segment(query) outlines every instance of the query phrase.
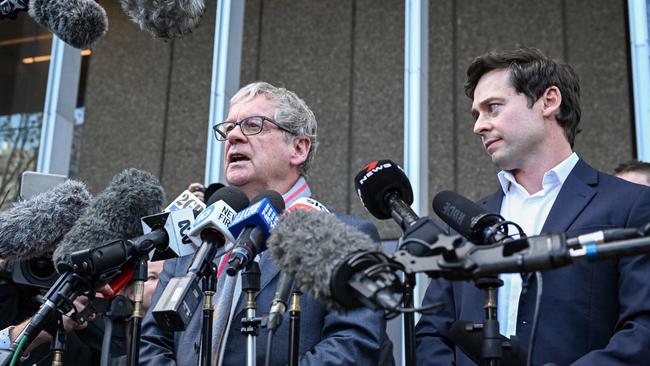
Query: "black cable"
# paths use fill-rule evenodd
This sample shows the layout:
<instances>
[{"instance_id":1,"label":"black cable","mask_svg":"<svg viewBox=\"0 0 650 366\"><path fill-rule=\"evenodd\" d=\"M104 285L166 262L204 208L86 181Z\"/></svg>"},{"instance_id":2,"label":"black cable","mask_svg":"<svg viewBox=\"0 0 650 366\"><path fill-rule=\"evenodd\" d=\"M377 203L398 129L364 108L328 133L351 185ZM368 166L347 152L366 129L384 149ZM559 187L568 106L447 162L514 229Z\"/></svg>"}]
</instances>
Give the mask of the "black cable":
<instances>
[{"instance_id":1,"label":"black cable","mask_svg":"<svg viewBox=\"0 0 650 366\"><path fill-rule=\"evenodd\" d=\"M395 307L394 310L403 313L413 313L418 312L424 314L433 314L438 312L445 307L444 303L438 302L440 303L435 303L420 307L419 308L415 307L411 308Z\"/></svg>"},{"instance_id":2,"label":"black cable","mask_svg":"<svg viewBox=\"0 0 650 366\"><path fill-rule=\"evenodd\" d=\"M265 359L265 366L270 366L271 352L271 348L273 336L274 332L269 330L268 332Z\"/></svg>"},{"instance_id":3,"label":"black cable","mask_svg":"<svg viewBox=\"0 0 650 366\"><path fill-rule=\"evenodd\" d=\"M533 357L534 345L536 337L536 333L539 321L540 310L541 300L543 290L543 286L542 273L539 271L535 272L537 283L537 292L536 297L534 314L531 335L529 342L528 349L528 355L526 365L531 366Z\"/></svg>"}]
</instances>

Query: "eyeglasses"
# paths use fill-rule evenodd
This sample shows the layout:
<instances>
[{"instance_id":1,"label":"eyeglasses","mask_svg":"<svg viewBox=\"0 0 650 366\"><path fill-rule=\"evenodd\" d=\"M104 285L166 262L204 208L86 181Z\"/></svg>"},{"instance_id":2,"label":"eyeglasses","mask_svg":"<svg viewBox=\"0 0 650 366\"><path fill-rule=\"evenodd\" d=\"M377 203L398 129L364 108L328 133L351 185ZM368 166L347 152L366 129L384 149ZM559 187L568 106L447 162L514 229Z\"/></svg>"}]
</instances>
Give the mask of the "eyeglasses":
<instances>
[{"instance_id":1,"label":"eyeglasses","mask_svg":"<svg viewBox=\"0 0 650 366\"><path fill-rule=\"evenodd\" d=\"M213 128L215 136L218 141L223 141L227 140L228 134L237 126L239 126L243 135L248 136L259 134L263 131L265 120L273 124L279 129L292 135L296 135L294 133L286 128L281 126L273 120L264 116L251 116L246 118L245 118L238 122L227 121L214 125Z\"/></svg>"}]
</instances>

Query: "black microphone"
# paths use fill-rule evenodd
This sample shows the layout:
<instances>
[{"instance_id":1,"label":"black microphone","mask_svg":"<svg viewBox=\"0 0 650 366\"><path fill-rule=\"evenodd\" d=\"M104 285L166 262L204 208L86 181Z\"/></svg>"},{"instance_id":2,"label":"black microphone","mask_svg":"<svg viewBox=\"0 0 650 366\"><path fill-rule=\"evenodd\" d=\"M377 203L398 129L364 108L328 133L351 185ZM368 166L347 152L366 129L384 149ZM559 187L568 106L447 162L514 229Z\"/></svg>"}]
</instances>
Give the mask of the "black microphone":
<instances>
[{"instance_id":1,"label":"black microphone","mask_svg":"<svg viewBox=\"0 0 650 366\"><path fill-rule=\"evenodd\" d=\"M342 310L364 306L374 309L380 308L393 309L400 304L403 291L399 277L392 272L392 268L385 266L388 262L379 245L373 242L371 238L339 220L331 214L315 210L297 210L284 216L277 224L267 242L275 263L288 275L294 279L295 286L322 303L329 309Z\"/></svg>"},{"instance_id":2,"label":"black microphone","mask_svg":"<svg viewBox=\"0 0 650 366\"><path fill-rule=\"evenodd\" d=\"M92 198L83 183L70 180L57 186L50 190L37 195L27 200L17 202L12 206L0 212L0 258L8 260L23 260L39 256L52 251L79 218L90 203Z\"/></svg>"},{"instance_id":3,"label":"black microphone","mask_svg":"<svg viewBox=\"0 0 650 366\"><path fill-rule=\"evenodd\" d=\"M476 244L492 244L505 239L506 235L500 229L500 224L506 220L498 214L490 213L482 207L455 192L449 191L442 191L435 196L432 202L432 207L434 211L444 222L461 235Z\"/></svg>"},{"instance_id":4,"label":"black microphone","mask_svg":"<svg viewBox=\"0 0 650 366\"><path fill-rule=\"evenodd\" d=\"M442 230L428 217L421 218L409 207L413 202L413 191L407 176L399 165L389 160L381 160L369 163L355 176L355 187L362 203L371 214L379 219L387 219L392 217L404 231L403 239L411 239L401 247L414 256L426 256L430 251L428 247L413 243L417 241L431 244L436 242Z\"/></svg>"},{"instance_id":5,"label":"black microphone","mask_svg":"<svg viewBox=\"0 0 650 366\"><path fill-rule=\"evenodd\" d=\"M153 0L149 1L133 0L120 0L122 8L132 21L140 26L140 28L149 32L156 37L168 40L190 33L197 25L205 9L205 0Z\"/></svg>"},{"instance_id":6,"label":"black microphone","mask_svg":"<svg viewBox=\"0 0 650 366\"><path fill-rule=\"evenodd\" d=\"M269 236L278 219L280 214L284 211L285 205L283 197L277 192L272 190L268 190L257 195L252 201L251 206L239 212L235 217L229 228L232 235L237 238L227 264L226 271L228 275L233 276L246 266L260 253L266 249L266 240Z\"/></svg>"},{"instance_id":7,"label":"black microphone","mask_svg":"<svg viewBox=\"0 0 650 366\"><path fill-rule=\"evenodd\" d=\"M75 258L79 252L102 248L106 242L117 238L126 239L141 234L140 217L160 211L164 202L164 191L156 179L148 173L134 169L127 169L115 177L104 191L98 195L65 236L54 252L53 259L57 269L62 274L44 297L44 303L18 338L26 337L28 344L42 328L51 311L58 309L62 312L67 312L74 299L81 294L93 295L94 290L104 285L108 280L104 273L91 273L90 268L79 265ZM115 255L109 255L110 260L105 262L100 260L96 263L98 268L111 270L111 275L120 274L115 269ZM98 257L103 258L106 253L102 254L100 249Z\"/></svg>"},{"instance_id":8,"label":"black microphone","mask_svg":"<svg viewBox=\"0 0 650 366\"><path fill-rule=\"evenodd\" d=\"M28 13L37 23L47 28L58 37L66 43L78 49L90 48L105 35L108 27L108 22L105 10L96 2L92 0L30 0Z\"/></svg>"},{"instance_id":9,"label":"black microphone","mask_svg":"<svg viewBox=\"0 0 650 366\"><path fill-rule=\"evenodd\" d=\"M226 250L226 241L235 241L228 229L228 225L232 222L237 210L241 210L247 206L249 202L245 194L237 188L231 187L224 187L213 194L208 206L197 216L188 234L192 241L202 242L194 255L185 276L171 278L152 310L153 317L161 329L169 331L178 331L185 330L198 306L202 292L198 285L199 280L218 253L223 254Z\"/></svg>"}]
</instances>

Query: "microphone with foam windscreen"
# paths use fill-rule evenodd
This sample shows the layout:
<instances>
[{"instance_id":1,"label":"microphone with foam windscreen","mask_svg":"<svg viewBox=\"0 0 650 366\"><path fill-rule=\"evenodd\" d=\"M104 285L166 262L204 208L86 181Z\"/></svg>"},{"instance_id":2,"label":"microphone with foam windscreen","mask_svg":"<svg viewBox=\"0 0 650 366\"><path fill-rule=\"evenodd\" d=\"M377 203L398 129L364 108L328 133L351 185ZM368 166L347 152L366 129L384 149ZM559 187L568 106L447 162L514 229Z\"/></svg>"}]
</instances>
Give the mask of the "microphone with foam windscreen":
<instances>
[{"instance_id":1,"label":"microphone with foam windscreen","mask_svg":"<svg viewBox=\"0 0 650 366\"><path fill-rule=\"evenodd\" d=\"M18 202L12 206L0 212L0 258L8 260L23 260L42 255L53 250L66 233L70 230L90 203L92 199L84 184L71 180L57 186L50 190L37 195L27 200Z\"/></svg>"},{"instance_id":2,"label":"microphone with foam windscreen","mask_svg":"<svg viewBox=\"0 0 650 366\"><path fill-rule=\"evenodd\" d=\"M140 28L149 32L156 37L168 40L190 33L197 25L205 9L205 0L200 0L120 0L122 8L132 21L140 26Z\"/></svg>"},{"instance_id":3,"label":"microphone with foam windscreen","mask_svg":"<svg viewBox=\"0 0 650 366\"><path fill-rule=\"evenodd\" d=\"M271 231L275 226L280 214L284 211L285 205L283 197L276 191L268 190L259 194L252 199L253 204L236 215L229 227L231 234L237 238L226 267L226 271L228 275L233 276L248 265L257 255L266 249L266 241Z\"/></svg>"},{"instance_id":4,"label":"microphone with foam windscreen","mask_svg":"<svg viewBox=\"0 0 650 366\"><path fill-rule=\"evenodd\" d=\"M208 206L197 217L188 234L193 241L200 243L199 248L194 255L185 276L171 278L152 310L153 317L161 329L172 331L181 331L186 329L200 301L201 291L198 282L216 257L224 254L227 249L226 242L235 241L228 228L237 212L248 206L249 200L243 192L233 187L224 187L213 194Z\"/></svg>"},{"instance_id":5,"label":"microphone with foam windscreen","mask_svg":"<svg viewBox=\"0 0 650 366\"><path fill-rule=\"evenodd\" d=\"M449 191L442 191L435 196L432 202L432 207L434 211L444 222L461 235L476 244L492 244L501 241L507 237L507 231L503 231L501 223L505 222L504 218L498 214L490 213L482 207L455 192Z\"/></svg>"},{"instance_id":6,"label":"microphone with foam windscreen","mask_svg":"<svg viewBox=\"0 0 650 366\"><path fill-rule=\"evenodd\" d=\"M148 173L135 169L127 169L113 178L107 188L99 194L65 236L54 252L53 259L58 272L63 273L44 297L44 303L18 338L17 342L24 340L28 344L38 333L51 312L57 309L64 313L70 310L70 306L76 297L82 294L92 295L96 289L101 287L113 277L121 273L119 267L123 265L128 246L105 244L115 239L125 240L142 234L139 218L160 211L164 202L164 191L156 179ZM88 256L79 254L87 252Z\"/></svg>"},{"instance_id":7,"label":"microphone with foam windscreen","mask_svg":"<svg viewBox=\"0 0 650 366\"><path fill-rule=\"evenodd\" d=\"M279 327L283 320L284 314L286 312L289 296L293 288L293 278L282 271L280 274L274 295L272 301L267 323L267 328L270 332L274 332ZM329 210L322 204L316 200L308 197L301 197L286 209L285 215L297 210L317 210L323 212L329 213Z\"/></svg>"},{"instance_id":8,"label":"microphone with foam windscreen","mask_svg":"<svg viewBox=\"0 0 650 366\"><path fill-rule=\"evenodd\" d=\"M66 235L61 243L54 252L53 259L59 272L74 270L71 261L71 254L81 250L99 247L109 241L118 240L125 240L137 237L143 234L140 221L141 217L148 216L159 212L164 204L164 191L157 179L147 172L132 168L126 170L114 177L107 187L94 201Z\"/></svg>"},{"instance_id":9,"label":"microphone with foam windscreen","mask_svg":"<svg viewBox=\"0 0 650 366\"><path fill-rule=\"evenodd\" d=\"M315 210L297 210L284 216L275 227L267 243L275 263L294 280L294 285L331 309L342 310L364 306L374 309L380 308L393 309L400 305L403 290L399 278L387 265L389 261L383 253L380 246L374 242L371 238L339 220L331 214Z\"/></svg>"},{"instance_id":10,"label":"microphone with foam windscreen","mask_svg":"<svg viewBox=\"0 0 650 366\"><path fill-rule=\"evenodd\" d=\"M108 22L105 11L95 0L29 0L29 15L39 24L47 28L58 37L66 43L78 49L90 48L105 35L108 27Z\"/></svg>"}]
</instances>

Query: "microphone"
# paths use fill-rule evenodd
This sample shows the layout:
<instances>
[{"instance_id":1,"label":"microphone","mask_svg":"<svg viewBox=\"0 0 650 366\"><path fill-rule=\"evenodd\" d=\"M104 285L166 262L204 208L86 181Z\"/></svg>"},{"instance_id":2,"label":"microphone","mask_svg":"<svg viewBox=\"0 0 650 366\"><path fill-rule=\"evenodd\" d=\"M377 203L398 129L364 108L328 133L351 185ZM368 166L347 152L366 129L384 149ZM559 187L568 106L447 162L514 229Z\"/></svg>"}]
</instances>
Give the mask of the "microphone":
<instances>
[{"instance_id":1,"label":"microphone","mask_svg":"<svg viewBox=\"0 0 650 366\"><path fill-rule=\"evenodd\" d=\"M268 316L267 327L273 333L282 322L284 314L287 308L288 299L293 287L293 280L286 272L282 271L279 277L276 291L272 300L270 311ZM286 211L286 215L297 210L317 210L323 212L329 213L328 209L318 201L308 197L301 197L294 202Z\"/></svg>"},{"instance_id":2,"label":"microphone","mask_svg":"<svg viewBox=\"0 0 650 366\"><path fill-rule=\"evenodd\" d=\"M266 250L266 240L269 236L271 231L275 226L279 216L278 214L284 211L285 205L283 197L277 192L270 190L258 194L252 201L255 203L238 213L229 227L231 234L237 238L227 264L226 271L228 275L234 276L250 262L259 253Z\"/></svg>"},{"instance_id":3,"label":"microphone","mask_svg":"<svg viewBox=\"0 0 650 366\"><path fill-rule=\"evenodd\" d=\"M114 268L122 264L118 259L124 258L115 255L115 251L120 252L123 248L108 245L112 249L103 253L104 243L115 238L125 239L141 234L140 217L158 212L164 203L164 191L156 179L148 173L135 169L127 169L114 177L105 190L96 197L66 235L54 252L53 259L57 271L62 274L44 297L44 303L21 334L20 338L26 337L28 343L38 334L51 311L58 309L66 313L74 300L79 294L91 294L97 288L103 286L109 276L102 271L110 270L110 277L120 272ZM79 253L93 253L97 262L89 262L87 256L82 255L83 261L77 260ZM102 261L105 256L108 260Z\"/></svg>"},{"instance_id":4,"label":"microphone","mask_svg":"<svg viewBox=\"0 0 650 366\"><path fill-rule=\"evenodd\" d=\"M37 23L47 28L58 37L66 43L78 49L90 48L105 35L108 27L108 22L105 10L96 2L92 0L30 0L28 13Z\"/></svg>"},{"instance_id":5,"label":"microphone","mask_svg":"<svg viewBox=\"0 0 650 366\"><path fill-rule=\"evenodd\" d=\"M413 202L413 191L407 176L399 165L389 160L372 161L360 171L355 178L355 187L360 200L369 212L375 217L382 220L392 217L404 231L403 239L405 244L401 247L414 256L424 256L430 253L430 248L417 243L435 243L442 231L434 221L427 217L420 218L410 207Z\"/></svg>"},{"instance_id":6,"label":"microphone","mask_svg":"<svg viewBox=\"0 0 650 366\"><path fill-rule=\"evenodd\" d=\"M225 245L227 241L235 241L227 227L235 216L237 210L241 210L247 206L249 202L245 194L237 188L231 187L225 187L214 193L208 206L196 219L188 234L192 241L200 243L185 276L171 278L152 310L153 317L158 325L163 329L169 331L181 331L186 329L198 305L202 292L199 288L198 281L217 255L222 255L227 249Z\"/></svg>"},{"instance_id":7,"label":"microphone","mask_svg":"<svg viewBox=\"0 0 650 366\"><path fill-rule=\"evenodd\" d=\"M501 230L501 224L505 222L504 218L497 214L490 213L480 206L455 192L449 191L442 191L435 196L432 202L432 207L434 211L444 222L461 235L476 244L493 244L507 238L507 231Z\"/></svg>"},{"instance_id":8,"label":"microphone","mask_svg":"<svg viewBox=\"0 0 650 366\"><path fill-rule=\"evenodd\" d=\"M61 240L79 218L90 203L92 199L84 184L76 181L69 180L57 186L50 190L37 195L27 200L18 202L12 206L0 212L0 257L9 261L29 259L50 252Z\"/></svg>"},{"instance_id":9,"label":"microphone","mask_svg":"<svg viewBox=\"0 0 650 366\"><path fill-rule=\"evenodd\" d=\"M302 291L309 294L330 309L342 310L364 306L374 309L380 308L393 309L400 304L403 290L398 276L392 272L392 268L387 267L388 262L379 245L373 242L371 238L339 220L332 215L318 210L297 210L286 215L281 219L268 240L268 246L275 263L294 280L296 286Z\"/></svg>"},{"instance_id":10,"label":"microphone","mask_svg":"<svg viewBox=\"0 0 650 366\"><path fill-rule=\"evenodd\" d=\"M190 229L195 220L195 216L199 214L207 206L192 193L186 190L173 201L165 208L164 212L141 218L144 233L148 233L155 230L164 230L167 234L169 238L169 242L164 250L155 250L150 260L155 261L185 256L196 252L198 245L194 244L188 235Z\"/></svg>"},{"instance_id":11,"label":"microphone","mask_svg":"<svg viewBox=\"0 0 650 366\"><path fill-rule=\"evenodd\" d=\"M149 32L156 37L168 40L190 33L197 25L205 9L205 4L204 0L152 0L148 1L134 0L120 0L122 8L132 21L140 26L140 28Z\"/></svg>"},{"instance_id":12,"label":"microphone","mask_svg":"<svg viewBox=\"0 0 650 366\"><path fill-rule=\"evenodd\" d=\"M216 182L218 183L213 183L206 187L203 193L204 195L204 199L206 202L210 201L211 196L218 190L224 187L224 184L220 183Z\"/></svg>"},{"instance_id":13,"label":"microphone","mask_svg":"<svg viewBox=\"0 0 650 366\"><path fill-rule=\"evenodd\" d=\"M95 198L94 202L90 205L68 233L64 237L61 243L54 252L53 259L59 273L73 270L70 260L70 255L75 252L86 249L99 247L109 241L118 240L125 240L143 235L140 218L154 214L160 211L164 203L164 191L157 180L151 174L133 168L129 168L115 176L105 190Z\"/></svg>"}]
</instances>

